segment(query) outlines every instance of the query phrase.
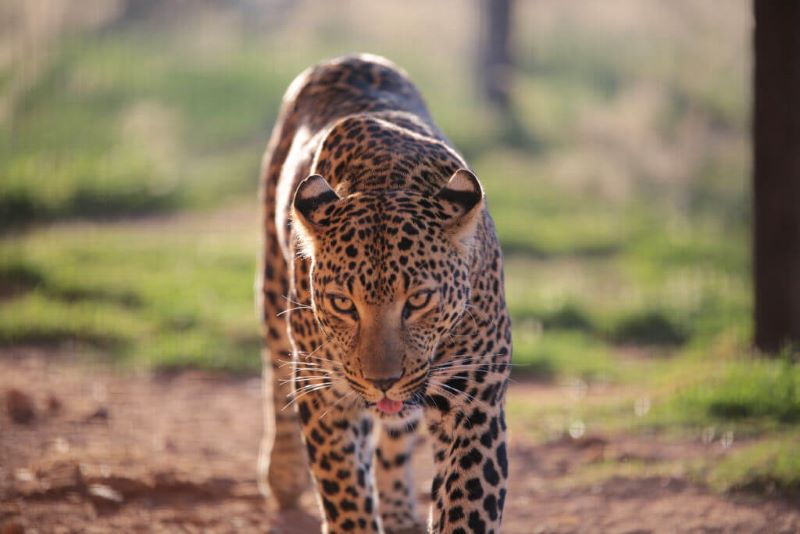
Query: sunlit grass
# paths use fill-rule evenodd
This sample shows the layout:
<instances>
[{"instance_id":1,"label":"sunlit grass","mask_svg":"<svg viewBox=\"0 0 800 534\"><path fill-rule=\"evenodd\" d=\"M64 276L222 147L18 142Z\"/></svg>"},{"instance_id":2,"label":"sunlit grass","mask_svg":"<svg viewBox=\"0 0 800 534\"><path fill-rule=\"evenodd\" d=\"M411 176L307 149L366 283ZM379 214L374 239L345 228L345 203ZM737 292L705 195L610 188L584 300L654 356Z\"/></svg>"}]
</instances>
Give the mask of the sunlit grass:
<instances>
[{"instance_id":1,"label":"sunlit grass","mask_svg":"<svg viewBox=\"0 0 800 534\"><path fill-rule=\"evenodd\" d=\"M70 218L110 218L216 204L221 199L255 190L260 157L286 85L296 71L280 69L262 55L243 51L215 59L189 54L165 35L154 36L146 32L129 31L121 34L102 34L66 40L55 53L48 71L17 105L13 122L0 123L0 223L5 227L37 221Z\"/></svg>"},{"instance_id":2,"label":"sunlit grass","mask_svg":"<svg viewBox=\"0 0 800 534\"><path fill-rule=\"evenodd\" d=\"M800 441L800 433L794 432L776 434L766 439L744 446L716 465L710 467L707 479L713 488L722 491L745 491L771 495L800 496L800 456L797 452L797 445Z\"/></svg>"},{"instance_id":3,"label":"sunlit grass","mask_svg":"<svg viewBox=\"0 0 800 534\"><path fill-rule=\"evenodd\" d=\"M800 365L794 363L787 357L783 359L767 359L741 356L730 360L717 362L713 373L698 381L690 382L676 392L655 414L655 422L699 426L714 424L724 424L731 428L739 428L747 432L760 432L796 423L800 420Z\"/></svg>"},{"instance_id":4,"label":"sunlit grass","mask_svg":"<svg viewBox=\"0 0 800 534\"><path fill-rule=\"evenodd\" d=\"M103 348L106 354L126 363L159 367L189 366L252 372L259 369L259 332L253 302L253 285L257 245L255 224L244 226L240 215L238 221L217 220L198 226L178 226L167 233L157 224L110 225L105 227L74 225L38 231L21 239L6 239L0 248L0 281L10 295L4 300L0 317L0 344L59 344L77 342L90 348Z\"/></svg>"},{"instance_id":5,"label":"sunlit grass","mask_svg":"<svg viewBox=\"0 0 800 534\"><path fill-rule=\"evenodd\" d=\"M514 360L517 366L514 371L516 377L530 377L545 381L551 381L558 378L563 379L571 377L593 382L606 382L618 378L619 371L614 358L609 348L580 332L547 331L541 332L534 324L522 322L515 330L514 349Z\"/></svg>"}]
</instances>

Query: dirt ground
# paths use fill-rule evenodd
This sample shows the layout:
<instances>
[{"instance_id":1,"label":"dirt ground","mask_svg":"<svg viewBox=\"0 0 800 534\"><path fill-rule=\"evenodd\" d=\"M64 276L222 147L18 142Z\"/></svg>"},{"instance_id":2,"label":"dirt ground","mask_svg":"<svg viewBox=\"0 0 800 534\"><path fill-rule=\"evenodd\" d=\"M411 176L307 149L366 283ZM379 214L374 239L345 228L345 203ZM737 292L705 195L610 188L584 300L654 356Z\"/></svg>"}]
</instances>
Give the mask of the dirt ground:
<instances>
[{"instance_id":1,"label":"dirt ground","mask_svg":"<svg viewBox=\"0 0 800 534\"><path fill-rule=\"evenodd\" d=\"M135 532L255 532L306 533L318 531L318 515L312 494L306 494L301 510L279 515L259 495L255 481L256 451L261 430L260 385L258 378L232 378L197 372L164 375L119 373L94 365L80 364L63 355L32 349L4 350L0 355L0 392L3 402L0 418L0 533ZM721 450L698 442L670 442L654 436L591 436L575 440L567 438L537 443L512 426L511 461L512 476L504 523L504 533L567 532L800 532L800 507L787 502L717 496L680 475L615 477L579 482L586 467L611 459L633 459L644 462L706 457ZM418 452L420 500L426 506L431 475L425 442ZM513 384L510 394L533 398L526 384ZM536 386L538 395L547 394L546 386Z\"/></svg>"}]
</instances>

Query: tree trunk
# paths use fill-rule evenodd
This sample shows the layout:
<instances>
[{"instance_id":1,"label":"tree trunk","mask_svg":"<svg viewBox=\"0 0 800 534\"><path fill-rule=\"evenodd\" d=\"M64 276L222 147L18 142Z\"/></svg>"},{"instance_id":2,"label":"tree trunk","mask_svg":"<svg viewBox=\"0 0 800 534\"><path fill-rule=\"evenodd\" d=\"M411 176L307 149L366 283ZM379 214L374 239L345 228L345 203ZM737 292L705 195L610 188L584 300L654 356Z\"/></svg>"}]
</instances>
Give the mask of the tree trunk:
<instances>
[{"instance_id":1,"label":"tree trunk","mask_svg":"<svg viewBox=\"0 0 800 534\"><path fill-rule=\"evenodd\" d=\"M788 344L800 344L800 2L793 0L754 0L755 28L754 119L754 171L753 175L755 322L755 346L762 351L773 354Z\"/></svg>"},{"instance_id":2,"label":"tree trunk","mask_svg":"<svg viewBox=\"0 0 800 534\"><path fill-rule=\"evenodd\" d=\"M510 107L510 100L509 91L512 63L510 48L511 13L513 0L481 0L482 6L480 15L482 27L481 35L482 39L478 53L479 66L478 70L479 80L482 96L493 106L504 112L508 111Z\"/></svg>"}]
</instances>

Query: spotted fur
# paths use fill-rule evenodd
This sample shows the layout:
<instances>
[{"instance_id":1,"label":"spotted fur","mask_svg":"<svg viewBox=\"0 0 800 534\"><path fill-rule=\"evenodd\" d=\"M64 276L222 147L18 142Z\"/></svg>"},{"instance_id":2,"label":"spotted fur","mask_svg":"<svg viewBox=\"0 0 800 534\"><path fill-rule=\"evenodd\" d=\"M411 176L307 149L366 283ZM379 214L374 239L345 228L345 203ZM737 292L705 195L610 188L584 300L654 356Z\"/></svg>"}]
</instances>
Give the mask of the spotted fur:
<instances>
[{"instance_id":1,"label":"spotted fur","mask_svg":"<svg viewBox=\"0 0 800 534\"><path fill-rule=\"evenodd\" d=\"M281 507L293 507L307 485L309 467L327 532L420 532L426 529L418 517L410 467L418 427L426 425L432 438L435 470L427 530L445 533L500 533L508 473L504 403L511 353L510 322L504 298L501 252L479 181L433 123L418 92L403 72L383 58L362 55L337 59L309 68L290 85L264 158L262 178L264 244L259 292L265 336L264 367L266 429L259 462L262 489L271 492Z\"/></svg>"}]
</instances>

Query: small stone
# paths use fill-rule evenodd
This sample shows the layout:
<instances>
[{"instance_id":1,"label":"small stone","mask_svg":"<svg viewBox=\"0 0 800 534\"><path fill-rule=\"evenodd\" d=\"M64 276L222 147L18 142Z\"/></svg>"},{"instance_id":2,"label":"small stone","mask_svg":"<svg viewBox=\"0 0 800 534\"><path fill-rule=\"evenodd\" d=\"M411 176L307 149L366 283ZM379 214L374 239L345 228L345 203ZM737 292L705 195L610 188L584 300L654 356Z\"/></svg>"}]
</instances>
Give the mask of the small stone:
<instances>
[{"instance_id":1,"label":"small stone","mask_svg":"<svg viewBox=\"0 0 800 534\"><path fill-rule=\"evenodd\" d=\"M33 400L30 396L17 389L12 388L6 391L5 399L6 409L8 414L12 421L19 424L26 424L32 422L35 418L35 412Z\"/></svg>"},{"instance_id":2,"label":"small stone","mask_svg":"<svg viewBox=\"0 0 800 534\"><path fill-rule=\"evenodd\" d=\"M35 474L28 468L20 468L15 471L14 475L16 480L22 482L33 482L36 478Z\"/></svg>"},{"instance_id":3,"label":"small stone","mask_svg":"<svg viewBox=\"0 0 800 534\"><path fill-rule=\"evenodd\" d=\"M53 448L57 453L62 454L67 454L70 450L70 445L68 440L61 436L57 436L53 442Z\"/></svg>"},{"instance_id":4,"label":"small stone","mask_svg":"<svg viewBox=\"0 0 800 534\"><path fill-rule=\"evenodd\" d=\"M90 484L88 488L88 493L94 502L100 504L121 504L124 499L121 493L117 491L108 485L95 483L96 484Z\"/></svg>"}]
</instances>

